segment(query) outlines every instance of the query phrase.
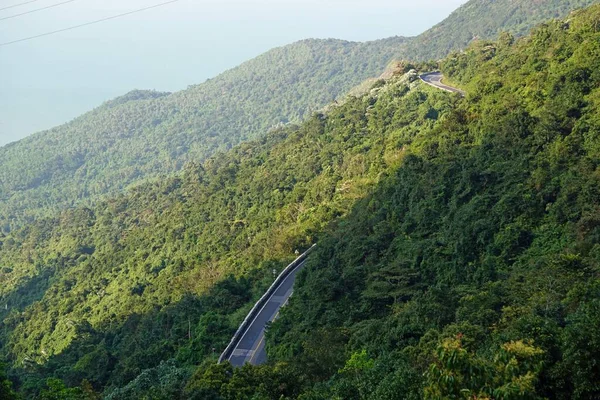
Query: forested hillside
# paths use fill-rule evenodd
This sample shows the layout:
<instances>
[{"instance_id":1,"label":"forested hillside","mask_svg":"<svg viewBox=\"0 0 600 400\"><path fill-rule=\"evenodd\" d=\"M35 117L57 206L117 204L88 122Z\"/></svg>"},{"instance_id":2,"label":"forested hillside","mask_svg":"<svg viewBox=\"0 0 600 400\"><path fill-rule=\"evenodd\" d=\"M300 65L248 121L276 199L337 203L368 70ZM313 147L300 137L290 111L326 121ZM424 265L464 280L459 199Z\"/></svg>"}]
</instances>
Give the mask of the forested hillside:
<instances>
[{"instance_id":1,"label":"forested hillside","mask_svg":"<svg viewBox=\"0 0 600 400\"><path fill-rule=\"evenodd\" d=\"M276 125L300 121L314 111L329 103L366 79L381 74L405 39L391 38L372 42L359 43L336 40L307 40L273 50L201 84L173 94L142 91L135 91L107 103L67 124L0 148L0 228L5 232L25 217L34 217L110 193L116 193L134 182L179 170L188 161L201 162L216 151L226 150L244 140L254 138Z\"/></svg>"},{"instance_id":2,"label":"forested hillside","mask_svg":"<svg viewBox=\"0 0 600 400\"><path fill-rule=\"evenodd\" d=\"M319 114L301 126L277 130L260 141L243 144L200 165L189 165L182 177L140 186L122 197L98 203L95 207L65 211L55 218L42 219L1 237L0 262L3 280L0 314L4 320L3 349L22 379L25 393L37 392L42 377L53 374L76 386L85 378L98 389L123 386L146 368L156 367L161 360L175 359L178 366L192 366L213 355L213 348L222 349L249 306L271 282L273 268L280 268L293 257L294 251L310 245L330 220L346 213L357 198L363 197L380 178L380 174L401 161L403 151L396 146L397 136L388 136L383 124L396 107L403 110L401 135L434 125L437 114L455 101L440 92L409 91L407 84L417 79L414 73L363 98L354 99L324 115ZM388 110L377 110L370 127L363 112L380 97L385 99Z\"/></svg>"},{"instance_id":3,"label":"forested hillside","mask_svg":"<svg viewBox=\"0 0 600 400\"><path fill-rule=\"evenodd\" d=\"M600 373L595 362L600 356L600 117L600 5L568 18L541 25L529 37L517 41L504 34L497 43L481 42L442 61L444 74L468 92L466 99L419 84L414 71L377 82L367 94L340 104L298 126L287 126L199 164L190 164L182 176L146 184L123 196L40 220L0 237L2 349L10 366L10 375L21 393L44 398L94 398L94 390L112 399L282 399L529 398L592 399L600 395ZM237 369L213 363L251 304L270 282L272 268L281 268L299 250L315 242L319 245L306 270L300 274L291 302L268 333L269 365Z\"/></svg>"},{"instance_id":4,"label":"forested hillside","mask_svg":"<svg viewBox=\"0 0 600 400\"><path fill-rule=\"evenodd\" d=\"M523 35L536 23L551 17L567 15L570 10L595 2L591 0L471 0L438 25L415 38L393 38L365 43L356 43L334 40L307 40L273 50L211 80L175 94L135 91L109 102L71 122L0 149L0 229L5 232L30 220L73 205L88 204L103 196L118 193L130 185L178 171L189 161L201 162L216 151L228 149L240 142L263 134L273 126L301 120L367 79L379 76L393 58L410 59L435 59L446 56L452 49L462 49L474 38L494 38L503 30Z\"/></svg>"},{"instance_id":5,"label":"forested hillside","mask_svg":"<svg viewBox=\"0 0 600 400\"><path fill-rule=\"evenodd\" d=\"M285 393L305 399L482 399L597 399L600 391L600 247L600 5L565 19L536 27L531 36L515 43L510 35L503 35L497 43L478 43L465 53L452 55L441 63L444 73L469 93L431 133L420 132L406 141L410 153L398 169L382 180L375 192L358 202L350 214L332 227L321 241L307 271L300 277L289 306L269 333L271 366L237 371L231 379L224 373L218 386L208 378L228 366L211 367L197 374L194 387L228 400L231 386L246 382L248 388L264 376L296 388ZM273 387L264 387L265 398L275 398Z\"/></svg>"},{"instance_id":6,"label":"forested hillside","mask_svg":"<svg viewBox=\"0 0 600 400\"><path fill-rule=\"evenodd\" d=\"M571 11L597 3L597 0L470 0L460 7L443 21L412 40L408 41L401 52L400 57L413 60L439 59L447 56L450 52L464 49L468 44L477 39L496 39L501 32L508 32L516 36L527 35L532 27L553 18L562 18L567 16Z\"/></svg>"}]
</instances>

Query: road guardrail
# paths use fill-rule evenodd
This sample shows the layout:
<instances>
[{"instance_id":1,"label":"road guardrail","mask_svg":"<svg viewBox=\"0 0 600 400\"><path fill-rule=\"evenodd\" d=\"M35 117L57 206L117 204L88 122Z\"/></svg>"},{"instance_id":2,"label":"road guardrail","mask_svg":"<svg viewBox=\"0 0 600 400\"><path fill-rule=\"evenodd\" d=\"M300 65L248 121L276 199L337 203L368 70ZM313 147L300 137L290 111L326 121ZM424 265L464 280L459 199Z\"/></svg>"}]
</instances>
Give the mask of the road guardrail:
<instances>
[{"instance_id":1,"label":"road guardrail","mask_svg":"<svg viewBox=\"0 0 600 400\"><path fill-rule=\"evenodd\" d=\"M313 244L309 249L299 256L282 271L274 281L265 293L256 303L246 317L232 338L230 342L218 359L218 364L231 357L233 351L237 346L242 337L258 313L270 298L282 282L287 278L289 274L299 266L315 248L316 244Z\"/></svg>"}]
</instances>

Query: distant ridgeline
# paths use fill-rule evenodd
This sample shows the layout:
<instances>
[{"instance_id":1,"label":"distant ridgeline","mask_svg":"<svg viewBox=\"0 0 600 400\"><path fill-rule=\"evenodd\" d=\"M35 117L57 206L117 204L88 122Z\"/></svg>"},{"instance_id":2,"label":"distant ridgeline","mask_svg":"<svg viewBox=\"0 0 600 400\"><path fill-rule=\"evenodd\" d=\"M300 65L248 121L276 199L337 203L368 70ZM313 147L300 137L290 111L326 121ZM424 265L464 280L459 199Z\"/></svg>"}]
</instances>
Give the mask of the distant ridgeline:
<instances>
[{"instance_id":1,"label":"distant ridgeline","mask_svg":"<svg viewBox=\"0 0 600 400\"><path fill-rule=\"evenodd\" d=\"M420 84L413 72L378 81L364 95L350 99L295 126L282 127L204 162L188 164L182 175L143 184L122 195L35 221L0 237L0 317L4 320L0 337L9 375L26 398L94 398L99 391L108 399L364 399L519 398L593 399L599 397L600 317L600 5L546 23L521 40L504 33L496 42L478 41L464 52L452 54L440 63L446 78L469 93L464 98ZM279 270L300 250L315 242L320 243L299 278L291 301L268 331L269 365L232 370L229 364L215 365L216 358L254 302L271 283L273 269Z\"/></svg>"},{"instance_id":2,"label":"distant ridgeline","mask_svg":"<svg viewBox=\"0 0 600 400\"><path fill-rule=\"evenodd\" d=\"M118 193L145 180L158 178L181 170L187 162L202 162L217 151L225 151L245 140L256 138L275 126L290 123L298 123L365 80L379 76L392 59L422 60L444 58L450 51L464 48L475 38L495 38L502 31L524 34L537 23L553 17L566 16L570 10L591 4L593 0L471 0L454 12L446 20L415 38L392 38L364 43L355 43L337 40L307 40L270 51L206 82L172 94L143 91L134 91L110 102L68 123L0 149L0 230L6 233L36 217L51 215L54 211L77 205L88 205L100 198Z\"/></svg>"},{"instance_id":3,"label":"distant ridgeline","mask_svg":"<svg viewBox=\"0 0 600 400\"><path fill-rule=\"evenodd\" d=\"M188 162L202 162L217 151L226 151L242 141L255 138L275 126L292 122L298 123L314 111L331 102L368 78L378 76L392 60L405 39L397 37L370 42L359 43L336 40L306 40L275 49L203 83L173 94L144 91L134 91L107 103L67 124L35 135L0 149L0 230L6 232L32 218L50 214L56 210L97 199L105 195L118 193L132 184L178 171Z\"/></svg>"},{"instance_id":4,"label":"distant ridgeline","mask_svg":"<svg viewBox=\"0 0 600 400\"><path fill-rule=\"evenodd\" d=\"M406 43L402 50L401 58L413 60L423 60L444 58L452 51L458 51L463 49L474 40L483 39L496 39L501 32L508 32L516 36L522 36L528 34L532 27L553 18L562 18L568 15L571 11L598 3L598 0L471 0L462 5L446 19L427 31Z\"/></svg>"}]
</instances>

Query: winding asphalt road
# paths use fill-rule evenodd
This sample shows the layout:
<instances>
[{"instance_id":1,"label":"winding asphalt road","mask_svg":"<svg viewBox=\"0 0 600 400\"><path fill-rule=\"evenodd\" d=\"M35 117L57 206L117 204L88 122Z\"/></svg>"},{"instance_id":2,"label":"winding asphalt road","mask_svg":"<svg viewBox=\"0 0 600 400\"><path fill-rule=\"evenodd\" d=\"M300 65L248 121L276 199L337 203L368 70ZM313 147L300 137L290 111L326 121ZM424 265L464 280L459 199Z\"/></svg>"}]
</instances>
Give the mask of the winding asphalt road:
<instances>
[{"instance_id":1,"label":"winding asphalt road","mask_svg":"<svg viewBox=\"0 0 600 400\"><path fill-rule=\"evenodd\" d=\"M302 262L283 280L263 306L244 333L228 359L232 365L239 367L247 363L254 365L260 365L266 361L266 353L264 347L265 329L268 323L273 321L277 316L281 307L285 305L292 294L296 275L304 266L305 262Z\"/></svg>"},{"instance_id":2,"label":"winding asphalt road","mask_svg":"<svg viewBox=\"0 0 600 400\"><path fill-rule=\"evenodd\" d=\"M467 93L457 88L452 87L442 83L443 76L441 72L432 72L430 73L426 73L419 76L420 79L425 83L429 85L448 92L457 93L461 94L463 97Z\"/></svg>"}]
</instances>

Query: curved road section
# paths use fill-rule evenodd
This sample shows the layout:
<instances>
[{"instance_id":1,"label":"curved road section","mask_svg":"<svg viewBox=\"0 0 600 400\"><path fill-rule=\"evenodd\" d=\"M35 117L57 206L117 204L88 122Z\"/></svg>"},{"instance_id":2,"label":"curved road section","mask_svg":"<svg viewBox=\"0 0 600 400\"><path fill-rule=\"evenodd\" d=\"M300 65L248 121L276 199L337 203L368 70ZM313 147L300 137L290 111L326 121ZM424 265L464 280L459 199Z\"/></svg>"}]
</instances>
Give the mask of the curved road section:
<instances>
[{"instance_id":1,"label":"curved road section","mask_svg":"<svg viewBox=\"0 0 600 400\"><path fill-rule=\"evenodd\" d=\"M242 366L247 362L253 365L260 365L266 361L265 342L265 329L268 323L273 321L277 316L281 307L284 305L292 294L296 275L303 267L306 262L302 262L281 282L274 292L262 307L256 316L242 336L238 344L234 348L231 355L228 359L232 365L238 367Z\"/></svg>"},{"instance_id":2,"label":"curved road section","mask_svg":"<svg viewBox=\"0 0 600 400\"><path fill-rule=\"evenodd\" d=\"M425 83L429 85L448 92L457 93L462 94L460 95L465 96L466 92L454 87L449 86L442 83L443 76L441 72L437 71L436 72L426 73L419 76L420 79Z\"/></svg>"},{"instance_id":3,"label":"curved road section","mask_svg":"<svg viewBox=\"0 0 600 400\"><path fill-rule=\"evenodd\" d=\"M266 354L264 348L265 329L278 315L280 308L286 304L293 291L293 287L297 273L304 267L306 259L316 245L315 244L302 254L282 271L262 297L257 302L244 320L219 358L218 362L229 361L238 368L246 363L257 365L266 362Z\"/></svg>"}]
</instances>

